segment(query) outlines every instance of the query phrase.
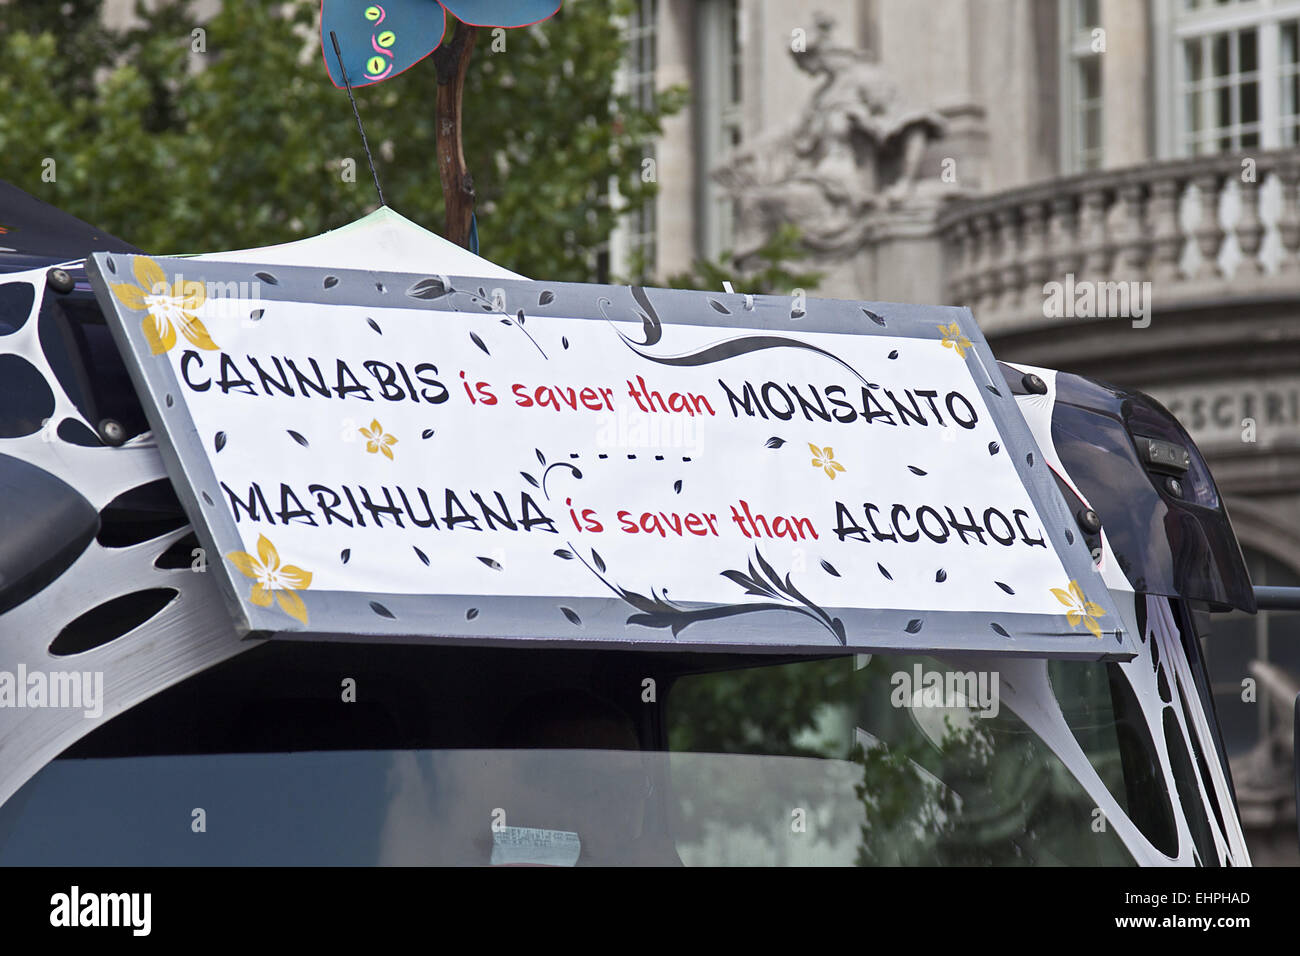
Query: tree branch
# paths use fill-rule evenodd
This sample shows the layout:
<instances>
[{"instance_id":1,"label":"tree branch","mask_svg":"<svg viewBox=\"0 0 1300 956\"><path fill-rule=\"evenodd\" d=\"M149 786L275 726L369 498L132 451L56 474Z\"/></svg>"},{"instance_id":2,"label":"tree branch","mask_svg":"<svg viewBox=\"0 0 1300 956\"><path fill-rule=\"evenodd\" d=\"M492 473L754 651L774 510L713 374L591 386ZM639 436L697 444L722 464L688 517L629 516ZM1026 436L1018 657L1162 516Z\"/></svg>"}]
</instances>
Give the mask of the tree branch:
<instances>
[{"instance_id":1,"label":"tree branch","mask_svg":"<svg viewBox=\"0 0 1300 956\"><path fill-rule=\"evenodd\" d=\"M462 133L462 113L464 82L476 36L476 27L457 22L454 38L434 51L433 56L438 82L436 109L437 129L437 159L446 212L445 238L468 249L471 223L476 199L472 176L468 172L464 155Z\"/></svg>"}]
</instances>

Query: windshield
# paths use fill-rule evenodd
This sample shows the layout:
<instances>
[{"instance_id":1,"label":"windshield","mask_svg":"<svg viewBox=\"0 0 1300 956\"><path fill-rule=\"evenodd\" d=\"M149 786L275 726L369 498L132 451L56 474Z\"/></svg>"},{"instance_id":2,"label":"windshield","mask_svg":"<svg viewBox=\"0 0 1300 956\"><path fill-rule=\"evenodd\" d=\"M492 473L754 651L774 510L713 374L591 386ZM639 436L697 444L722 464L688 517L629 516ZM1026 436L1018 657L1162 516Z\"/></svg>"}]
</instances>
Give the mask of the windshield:
<instances>
[{"instance_id":1,"label":"windshield","mask_svg":"<svg viewBox=\"0 0 1300 956\"><path fill-rule=\"evenodd\" d=\"M931 658L884 655L793 661L734 656L271 643L184 682L104 725L45 768L0 809L0 865L442 864L717 865L748 864L1129 864L1134 860L1112 829L1097 826L1096 802L1039 737L1002 703L996 672L956 671ZM1052 683L1071 683L1070 727L1120 804L1143 806L1146 833L1172 827L1168 801L1149 794L1155 756L1113 690L1114 664L1054 662Z\"/></svg>"}]
</instances>

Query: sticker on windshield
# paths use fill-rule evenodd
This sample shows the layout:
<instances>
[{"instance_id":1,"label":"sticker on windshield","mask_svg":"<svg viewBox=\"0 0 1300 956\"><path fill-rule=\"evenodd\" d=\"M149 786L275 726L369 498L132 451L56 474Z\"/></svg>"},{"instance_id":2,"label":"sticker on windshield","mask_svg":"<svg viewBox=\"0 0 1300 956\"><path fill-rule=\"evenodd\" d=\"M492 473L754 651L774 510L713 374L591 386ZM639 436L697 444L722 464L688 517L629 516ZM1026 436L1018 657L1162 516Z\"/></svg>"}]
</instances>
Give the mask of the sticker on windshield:
<instances>
[{"instance_id":1,"label":"sticker on windshield","mask_svg":"<svg viewBox=\"0 0 1300 956\"><path fill-rule=\"evenodd\" d=\"M493 832L493 845L490 862L494 866L575 866L581 853L581 842L578 834L570 831L517 827L507 827Z\"/></svg>"}]
</instances>

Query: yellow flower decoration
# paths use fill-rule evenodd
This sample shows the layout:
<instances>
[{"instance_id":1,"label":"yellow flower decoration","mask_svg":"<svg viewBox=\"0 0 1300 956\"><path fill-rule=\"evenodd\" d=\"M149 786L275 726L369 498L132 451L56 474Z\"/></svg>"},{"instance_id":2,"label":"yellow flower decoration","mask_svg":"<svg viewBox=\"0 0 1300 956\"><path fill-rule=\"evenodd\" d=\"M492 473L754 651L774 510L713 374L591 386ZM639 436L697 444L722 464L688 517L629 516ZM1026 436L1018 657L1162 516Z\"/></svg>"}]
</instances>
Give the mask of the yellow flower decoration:
<instances>
[{"instance_id":1,"label":"yellow flower decoration","mask_svg":"<svg viewBox=\"0 0 1300 956\"><path fill-rule=\"evenodd\" d=\"M147 256L135 256L133 266L136 283L109 283L113 293L129 310L148 310L148 316L143 320L142 330L154 356L168 352L175 343L177 325L186 339L202 350L215 350L219 348L211 339L203 323L195 314L207 300L204 282L180 279L170 284L161 267Z\"/></svg>"},{"instance_id":2,"label":"yellow flower decoration","mask_svg":"<svg viewBox=\"0 0 1300 956\"><path fill-rule=\"evenodd\" d=\"M1067 620L1072 627L1076 627L1081 622L1098 639L1102 638L1102 633L1096 618L1104 616L1105 612L1100 606L1086 599L1077 581L1071 580L1068 585L1069 591L1058 588L1051 588L1052 593L1059 601L1070 609L1067 613Z\"/></svg>"},{"instance_id":3,"label":"yellow flower decoration","mask_svg":"<svg viewBox=\"0 0 1300 956\"><path fill-rule=\"evenodd\" d=\"M369 428L362 428L358 430L367 439L366 452L371 453L381 452L390 460L394 460L394 455L390 447L399 441L393 436L386 433L377 419L373 419Z\"/></svg>"},{"instance_id":4,"label":"yellow flower decoration","mask_svg":"<svg viewBox=\"0 0 1300 956\"><path fill-rule=\"evenodd\" d=\"M822 468L830 479L835 479L837 472L845 472L846 470L841 464L834 460L833 448L829 445L821 449L809 442L809 447L813 455L812 462L813 467Z\"/></svg>"},{"instance_id":5,"label":"yellow flower decoration","mask_svg":"<svg viewBox=\"0 0 1300 956\"><path fill-rule=\"evenodd\" d=\"M958 323L954 322L949 326L938 325L938 327L942 335L942 346L955 349L959 357L965 358L965 350L972 347L971 341L962 334Z\"/></svg>"},{"instance_id":6,"label":"yellow flower decoration","mask_svg":"<svg viewBox=\"0 0 1300 956\"><path fill-rule=\"evenodd\" d=\"M269 607L275 597L283 611L305 624L309 622L304 601L293 591L308 589L312 579L312 573L291 565L281 565L277 550L265 535L259 535L256 556L243 551L230 551L226 556L242 574L257 581L251 592L250 599L253 604L262 607Z\"/></svg>"}]
</instances>

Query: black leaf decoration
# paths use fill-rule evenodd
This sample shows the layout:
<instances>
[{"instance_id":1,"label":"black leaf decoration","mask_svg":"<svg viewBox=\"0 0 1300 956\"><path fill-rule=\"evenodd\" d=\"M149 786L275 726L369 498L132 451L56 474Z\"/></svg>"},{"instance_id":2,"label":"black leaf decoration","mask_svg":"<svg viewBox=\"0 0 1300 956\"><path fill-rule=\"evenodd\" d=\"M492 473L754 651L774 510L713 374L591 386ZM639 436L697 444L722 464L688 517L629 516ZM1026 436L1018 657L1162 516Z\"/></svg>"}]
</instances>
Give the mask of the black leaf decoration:
<instances>
[{"instance_id":1,"label":"black leaf decoration","mask_svg":"<svg viewBox=\"0 0 1300 956\"><path fill-rule=\"evenodd\" d=\"M299 433L293 430L287 430L287 434L297 443L304 447L309 447L309 443L307 439Z\"/></svg>"},{"instance_id":2,"label":"black leaf decoration","mask_svg":"<svg viewBox=\"0 0 1300 956\"><path fill-rule=\"evenodd\" d=\"M174 404L174 400L172 394L166 394L165 400L167 407L172 407Z\"/></svg>"},{"instance_id":3,"label":"black leaf decoration","mask_svg":"<svg viewBox=\"0 0 1300 956\"><path fill-rule=\"evenodd\" d=\"M521 471L520 474L529 484L536 488L540 488L539 482L531 475L525 472Z\"/></svg>"},{"instance_id":4,"label":"black leaf decoration","mask_svg":"<svg viewBox=\"0 0 1300 956\"><path fill-rule=\"evenodd\" d=\"M483 556L477 556L477 560L478 560L488 567L499 572L503 570L502 565L492 558Z\"/></svg>"},{"instance_id":5,"label":"black leaf decoration","mask_svg":"<svg viewBox=\"0 0 1300 956\"><path fill-rule=\"evenodd\" d=\"M1000 581L993 582L1001 589L1005 592L1010 595L1014 595L1015 593L1014 589L1010 586Z\"/></svg>"},{"instance_id":6,"label":"black leaf decoration","mask_svg":"<svg viewBox=\"0 0 1300 956\"><path fill-rule=\"evenodd\" d=\"M569 621L576 626L581 627L582 623L578 614L568 607L561 606L560 610Z\"/></svg>"},{"instance_id":7,"label":"black leaf decoration","mask_svg":"<svg viewBox=\"0 0 1300 956\"><path fill-rule=\"evenodd\" d=\"M941 568L936 572L935 579L936 583L942 583L946 581L948 576L946 570Z\"/></svg>"},{"instance_id":8,"label":"black leaf decoration","mask_svg":"<svg viewBox=\"0 0 1300 956\"><path fill-rule=\"evenodd\" d=\"M791 319L800 319L806 315L806 311L802 308L796 307L792 307L790 314Z\"/></svg>"},{"instance_id":9,"label":"black leaf decoration","mask_svg":"<svg viewBox=\"0 0 1300 956\"><path fill-rule=\"evenodd\" d=\"M993 631L1004 637L1009 638L1011 635L999 624L994 622L989 625Z\"/></svg>"},{"instance_id":10,"label":"black leaf decoration","mask_svg":"<svg viewBox=\"0 0 1300 956\"><path fill-rule=\"evenodd\" d=\"M478 287L478 296L481 298L487 298L487 293L484 287Z\"/></svg>"},{"instance_id":11,"label":"black leaf decoration","mask_svg":"<svg viewBox=\"0 0 1300 956\"><path fill-rule=\"evenodd\" d=\"M991 441L988 445L988 453L992 456L998 454L1000 450L1000 444L995 441Z\"/></svg>"},{"instance_id":12,"label":"black leaf decoration","mask_svg":"<svg viewBox=\"0 0 1300 956\"><path fill-rule=\"evenodd\" d=\"M410 286L406 291L406 296L424 300L429 300L445 296L451 290L439 279L431 277L419 280Z\"/></svg>"},{"instance_id":13,"label":"black leaf decoration","mask_svg":"<svg viewBox=\"0 0 1300 956\"><path fill-rule=\"evenodd\" d=\"M215 450L218 454L223 450L227 442L227 437L225 431L218 431L214 437L214 444Z\"/></svg>"},{"instance_id":14,"label":"black leaf decoration","mask_svg":"<svg viewBox=\"0 0 1300 956\"><path fill-rule=\"evenodd\" d=\"M469 335L473 342L486 354L491 355L489 350L483 341L475 332L471 331Z\"/></svg>"},{"instance_id":15,"label":"black leaf decoration","mask_svg":"<svg viewBox=\"0 0 1300 956\"><path fill-rule=\"evenodd\" d=\"M918 633L923 627L923 621L917 617L913 619L909 620L904 629L906 633L914 634Z\"/></svg>"},{"instance_id":16,"label":"black leaf decoration","mask_svg":"<svg viewBox=\"0 0 1300 956\"><path fill-rule=\"evenodd\" d=\"M555 297L553 292L549 290L544 290L539 294L538 304L543 306L549 304L554 301Z\"/></svg>"},{"instance_id":17,"label":"black leaf decoration","mask_svg":"<svg viewBox=\"0 0 1300 956\"><path fill-rule=\"evenodd\" d=\"M546 458L544 454L539 449L535 448L535 453L538 460L540 464L545 465L546 463Z\"/></svg>"},{"instance_id":18,"label":"black leaf decoration","mask_svg":"<svg viewBox=\"0 0 1300 956\"><path fill-rule=\"evenodd\" d=\"M606 572L606 564L599 554L595 550L591 550L591 555L594 563L601 573Z\"/></svg>"},{"instance_id":19,"label":"black leaf decoration","mask_svg":"<svg viewBox=\"0 0 1300 956\"><path fill-rule=\"evenodd\" d=\"M1072 545L1074 542L1074 536L1070 529L1066 528L1064 532L1066 539L1068 544Z\"/></svg>"},{"instance_id":20,"label":"black leaf decoration","mask_svg":"<svg viewBox=\"0 0 1300 956\"><path fill-rule=\"evenodd\" d=\"M201 495L204 500L209 506L213 506L214 504L213 500L207 492L203 491Z\"/></svg>"},{"instance_id":21,"label":"black leaf decoration","mask_svg":"<svg viewBox=\"0 0 1300 956\"><path fill-rule=\"evenodd\" d=\"M350 548L344 548L340 553L340 558L342 563L346 565L349 562L351 553Z\"/></svg>"},{"instance_id":22,"label":"black leaf decoration","mask_svg":"<svg viewBox=\"0 0 1300 956\"><path fill-rule=\"evenodd\" d=\"M110 272L116 274L117 270L116 266L112 258L110 256L106 261L107 266Z\"/></svg>"},{"instance_id":23,"label":"black leaf decoration","mask_svg":"<svg viewBox=\"0 0 1300 956\"><path fill-rule=\"evenodd\" d=\"M891 350L887 357L891 360L896 360L899 356L899 352L896 350Z\"/></svg>"},{"instance_id":24,"label":"black leaf decoration","mask_svg":"<svg viewBox=\"0 0 1300 956\"><path fill-rule=\"evenodd\" d=\"M263 318L265 310L260 308L251 311L248 318L253 321L259 321Z\"/></svg>"},{"instance_id":25,"label":"black leaf decoration","mask_svg":"<svg viewBox=\"0 0 1300 956\"><path fill-rule=\"evenodd\" d=\"M332 275L327 275L323 281L323 286L326 290L337 285L339 281L337 277Z\"/></svg>"},{"instance_id":26,"label":"black leaf decoration","mask_svg":"<svg viewBox=\"0 0 1300 956\"><path fill-rule=\"evenodd\" d=\"M842 577L836 568L825 559L821 559L820 563L822 568L829 574L836 577Z\"/></svg>"},{"instance_id":27,"label":"black leaf decoration","mask_svg":"<svg viewBox=\"0 0 1300 956\"><path fill-rule=\"evenodd\" d=\"M386 294L386 289L385 285L381 282L375 282L375 287L378 292L382 294Z\"/></svg>"},{"instance_id":28,"label":"black leaf decoration","mask_svg":"<svg viewBox=\"0 0 1300 956\"><path fill-rule=\"evenodd\" d=\"M920 476L926 476L928 472L918 467L909 464L908 469L914 474Z\"/></svg>"},{"instance_id":29,"label":"black leaf decoration","mask_svg":"<svg viewBox=\"0 0 1300 956\"><path fill-rule=\"evenodd\" d=\"M752 575L747 575L743 572L732 569L719 572L723 576L745 589L745 593L758 596L776 598L777 594L769 585L759 580L755 571ZM752 572L752 561L749 566Z\"/></svg>"},{"instance_id":30,"label":"black leaf decoration","mask_svg":"<svg viewBox=\"0 0 1300 956\"><path fill-rule=\"evenodd\" d=\"M471 621L475 619L479 614L479 610L476 608L471 608L466 611L465 617L467 621Z\"/></svg>"},{"instance_id":31,"label":"black leaf decoration","mask_svg":"<svg viewBox=\"0 0 1300 956\"><path fill-rule=\"evenodd\" d=\"M395 616L390 610L380 603L376 601L370 601L369 605L373 612L380 616L392 620L396 620Z\"/></svg>"},{"instance_id":32,"label":"black leaf decoration","mask_svg":"<svg viewBox=\"0 0 1300 956\"><path fill-rule=\"evenodd\" d=\"M430 562L428 557L422 550L417 547L413 546L413 549L415 553L425 566L429 566Z\"/></svg>"},{"instance_id":33,"label":"black leaf decoration","mask_svg":"<svg viewBox=\"0 0 1300 956\"><path fill-rule=\"evenodd\" d=\"M877 567L881 574L888 580L893 580L892 575L882 564L878 563Z\"/></svg>"},{"instance_id":34,"label":"black leaf decoration","mask_svg":"<svg viewBox=\"0 0 1300 956\"><path fill-rule=\"evenodd\" d=\"M516 320L521 326L525 324L525 314L523 310L519 309L516 315Z\"/></svg>"},{"instance_id":35,"label":"black leaf decoration","mask_svg":"<svg viewBox=\"0 0 1300 956\"><path fill-rule=\"evenodd\" d=\"M563 349L568 350L569 346L569 342L566 336L562 336L562 345Z\"/></svg>"},{"instance_id":36,"label":"black leaf decoration","mask_svg":"<svg viewBox=\"0 0 1300 956\"><path fill-rule=\"evenodd\" d=\"M834 634L842 645L846 645L847 643L845 628L842 621L838 618L832 618L831 623L831 629Z\"/></svg>"},{"instance_id":37,"label":"black leaf decoration","mask_svg":"<svg viewBox=\"0 0 1300 956\"><path fill-rule=\"evenodd\" d=\"M501 324L508 326L512 324L510 319L503 318L500 321Z\"/></svg>"},{"instance_id":38,"label":"black leaf decoration","mask_svg":"<svg viewBox=\"0 0 1300 956\"><path fill-rule=\"evenodd\" d=\"M730 311L720 302L712 297L708 297L707 300L712 308L716 311L722 314L730 314Z\"/></svg>"},{"instance_id":39,"label":"black leaf decoration","mask_svg":"<svg viewBox=\"0 0 1300 956\"><path fill-rule=\"evenodd\" d=\"M278 285L278 279L272 274L264 272L256 272L255 277L264 282L271 285Z\"/></svg>"},{"instance_id":40,"label":"black leaf decoration","mask_svg":"<svg viewBox=\"0 0 1300 956\"><path fill-rule=\"evenodd\" d=\"M674 482L673 486L675 493L680 494L682 490L683 484L682 480L679 479Z\"/></svg>"},{"instance_id":41,"label":"black leaf decoration","mask_svg":"<svg viewBox=\"0 0 1300 956\"><path fill-rule=\"evenodd\" d=\"M876 324L882 327L886 327L886 322L884 318L877 314L863 307L862 310L869 319Z\"/></svg>"},{"instance_id":42,"label":"black leaf decoration","mask_svg":"<svg viewBox=\"0 0 1300 956\"><path fill-rule=\"evenodd\" d=\"M434 429L428 428L422 431L421 435L422 439L426 440L432 437L435 433Z\"/></svg>"},{"instance_id":43,"label":"black leaf decoration","mask_svg":"<svg viewBox=\"0 0 1300 956\"><path fill-rule=\"evenodd\" d=\"M1001 397L1001 393L995 386L991 384L986 384L986 389L996 396Z\"/></svg>"},{"instance_id":44,"label":"black leaf decoration","mask_svg":"<svg viewBox=\"0 0 1300 956\"><path fill-rule=\"evenodd\" d=\"M777 436L773 436L764 443L767 448L776 449L782 447L786 442L785 440Z\"/></svg>"},{"instance_id":45,"label":"black leaf decoration","mask_svg":"<svg viewBox=\"0 0 1300 956\"><path fill-rule=\"evenodd\" d=\"M784 607L813 618L833 633L841 644L847 643L844 624L802 594L794 584L790 572L783 579L757 546L745 571L730 569L719 574L744 589L745 594L767 599L762 602L731 604L693 610L687 610L669 601L666 589L660 594L653 589L651 598L628 591L602 579L626 601L642 612L628 618L626 623L657 627L671 627L674 636L695 621Z\"/></svg>"},{"instance_id":46,"label":"black leaf decoration","mask_svg":"<svg viewBox=\"0 0 1300 956\"><path fill-rule=\"evenodd\" d=\"M555 556L565 560L571 560L576 556L571 552L565 549L558 549L553 552Z\"/></svg>"},{"instance_id":47,"label":"black leaf decoration","mask_svg":"<svg viewBox=\"0 0 1300 956\"><path fill-rule=\"evenodd\" d=\"M1034 457L1032 453L1027 453L1026 458L1027 464L1032 468L1034 464Z\"/></svg>"},{"instance_id":48,"label":"black leaf decoration","mask_svg":"<svg viewBox=\"0 0 1300 956\"><path fill-rule=\"evenodd\" d=\"M383 335L382 330L377 322L372 317L367 317L367 322L370 327L379 334Z\"/></svg>"}]
</instances>

